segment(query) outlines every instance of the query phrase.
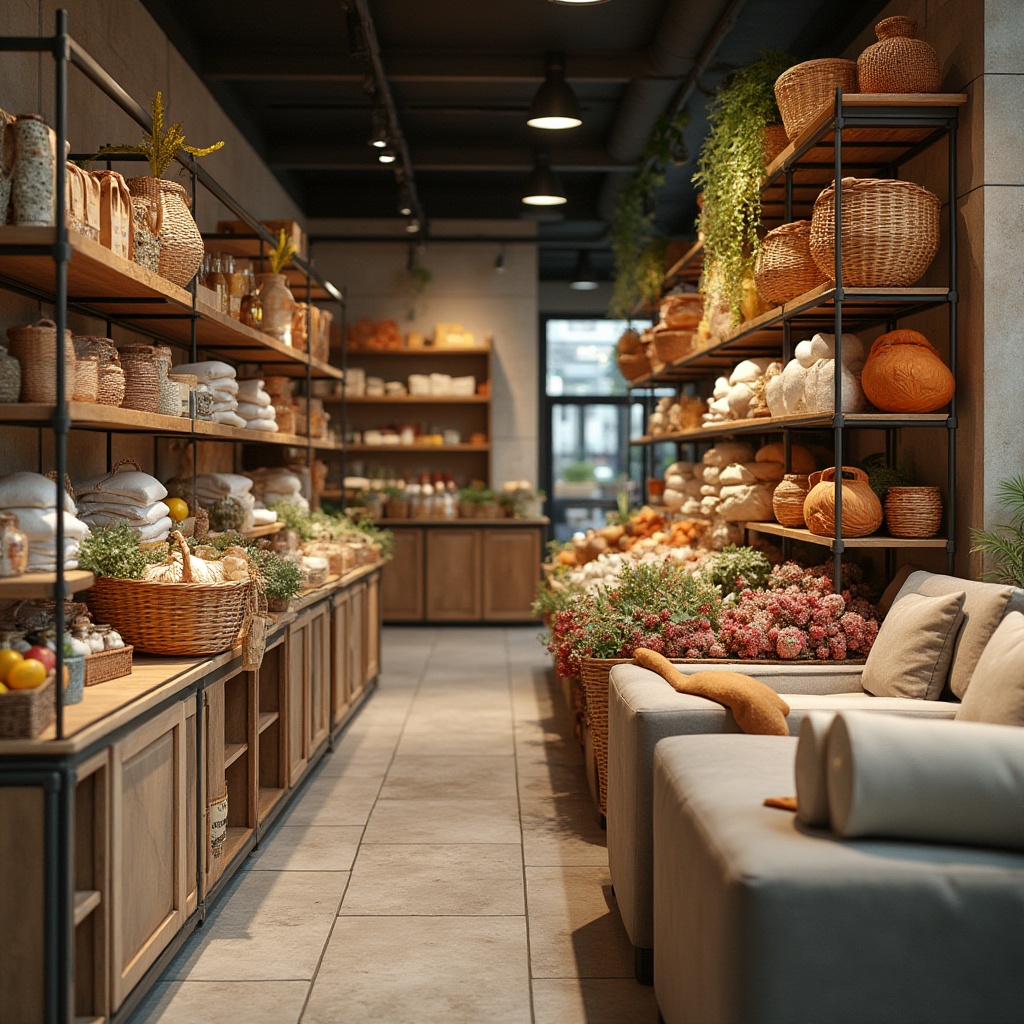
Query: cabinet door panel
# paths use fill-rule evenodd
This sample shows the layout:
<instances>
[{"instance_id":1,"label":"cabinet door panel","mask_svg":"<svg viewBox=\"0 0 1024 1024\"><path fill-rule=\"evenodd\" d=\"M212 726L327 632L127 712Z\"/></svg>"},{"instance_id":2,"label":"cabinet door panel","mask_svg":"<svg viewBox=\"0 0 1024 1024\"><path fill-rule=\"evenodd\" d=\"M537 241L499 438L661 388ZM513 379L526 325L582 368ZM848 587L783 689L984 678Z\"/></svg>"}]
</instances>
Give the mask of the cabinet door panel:
<instances>
[{"instance_id":1,"label":"cabinet door panel","mask_svg":"<svg viewBox=\"0 0 1024 1024\"><path fill-rule=\"evenodd\" d=\"M309 748L311 754L327 739L330 730L331 712L331 693L330 628L328 607L325 602L312 616L309 623L309 658L308 663L310 703L310 725Z\"/></svg>"},{"instance_id":2,"label":"cabinet door panel","mask_svg":"<svg viewBox=\"0 0 1024 1024\"><path fill-rule=\"evenodd\" d=\"M349 636L350 602L348 593L338 593L335 598L332 616L332 653L333 723L336 727L342 722L351 702Z\"/></svg>"},{"instance_id":3,"label":"cabinet door panel","mask_svg":"<svg viewBox=\"0 0 1024 1024\"><path fill-rule=\"evenodd\" d=\"M424 530L420 528L409 528L402 527L394 529L394 554L392 560L382 568L380 600L383 606L384 621L401 622L423 621L424 616Z\"/></svg>"},{"instance_id":4,"label":"cabinet door panel","mask_svg":"<svg viewBox=\"0 0 1024 1024\"><path fill-rule=\"evenodd\" d=\"M308 733L307 722L309 711L306 691L308 650L308 628L298 620L289 627L287 689L287 719L289 785L295 785L301 776L308 762L308 750L307 741Z\"/></svg>"},{"instance_id":5,"label":"cabinet door panel","mask_svg":"<svg viewBox=\"0 0 1024 1024\"><path fill-rule=\"evenodd\" d=\"M373 576L366 582L365 640L365 682L369 682L378 675L380 667L380 576Z\"/></svg>"},{"instance_id":6,"label":"cabinet door panel","mask_svg":"<svg viewBox=\"0 0 1024 1024\"><path fill-rule=\"evenodd\" d=\"M428 530L426 540L426 616L429 621L465 621L480 620L482 612L480 578L480 530L471 528L453 528Z\"/></svg>"},{"instance_id":7,"label":"cabinet door panel","mask_svg":"<svg viewBox=\"0 0 1024 1024\"><path fill-rule=\"evenodd\" d=\"M365 613L366 607L365 586L357 585L349 593L349 633L348 638L349 648L349 677L350 699L355 700L365 687Z\"/></svg>"},{"instance_id":8,"label":"cabinet door panel","mask_svg":"<svg viewBox=\"0 0 1024 1024\"><path fill-rule=\"evenodd\" d=\"M509 528L483 530L482 586L483 616L487 621L522 621L531 619L530 606L535 596L540 573L541 554L540 533L537 529Z\"/></svg>"}]
</instances>

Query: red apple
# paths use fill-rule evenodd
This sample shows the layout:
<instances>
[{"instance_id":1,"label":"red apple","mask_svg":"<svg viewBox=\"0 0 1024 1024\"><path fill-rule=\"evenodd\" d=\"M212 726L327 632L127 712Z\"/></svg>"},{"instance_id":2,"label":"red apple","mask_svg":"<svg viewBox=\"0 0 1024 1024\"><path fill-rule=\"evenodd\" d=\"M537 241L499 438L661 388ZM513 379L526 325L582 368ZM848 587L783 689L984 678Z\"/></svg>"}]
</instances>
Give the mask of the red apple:
<instances>
[{"instance_id":1,"label":"red apple","mask_svg":"<svg viewBox=\"0 0 1024 1024\"><path fill-rule=\"evenodd\" d=\"M56 653L48 647L37 645L25 652L24 659L34 659L42 663L46 668L47 672L54 671L56 666Z\"/></svg>"}]
</instances>

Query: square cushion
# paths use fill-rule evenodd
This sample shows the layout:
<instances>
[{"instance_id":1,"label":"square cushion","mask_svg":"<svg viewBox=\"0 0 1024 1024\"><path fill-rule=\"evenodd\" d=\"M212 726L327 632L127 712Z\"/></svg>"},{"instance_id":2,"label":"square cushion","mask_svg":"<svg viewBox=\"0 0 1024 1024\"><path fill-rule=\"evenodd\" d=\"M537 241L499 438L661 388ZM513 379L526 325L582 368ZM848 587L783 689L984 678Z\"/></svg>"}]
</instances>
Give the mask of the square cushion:
<instances>
[{"instance_id":1,"label":"square cushion","mask_svg":"<svg viewBox=\"0 0 1024 1024\"><path fill-rule=\"evenodd\" d=\"M1023 610L1017 605L1022 594L1013 587L972 581L950 576L922 572L912 573L897 596L896 601L912 593L931 596L960 592L966 593L963 607L964 621L955 645L949 673L949 690L961 700L966 692L981 654L1007 610Z\"/></svg>"},{"instance_id":2,"label":"square cushion","mask_svg":"<svg viewBox=\"0 0 1024 1024\"><path fill-rule=\"evenodd\" d=\"M957 636L964 618L965 592L961 591L933 596L911 593L898 597L882 625L867 660L862 678L862 685L867 692L880 697L906 697L927 700L937 700L941 697L947 678Z\"/></svg>"},{"instance_id":3,"label":"square cushion","mask_svg":"<svg viewBox=\"0 0 1024 1024\"><path fill-rule=\"evenodd\" d=\"M1024 616L1019 612L1010 612L1005 616L982 653L963 701L955 717L960 720L1019 726L1024 726Z\"/></svg>"}]
</instances>

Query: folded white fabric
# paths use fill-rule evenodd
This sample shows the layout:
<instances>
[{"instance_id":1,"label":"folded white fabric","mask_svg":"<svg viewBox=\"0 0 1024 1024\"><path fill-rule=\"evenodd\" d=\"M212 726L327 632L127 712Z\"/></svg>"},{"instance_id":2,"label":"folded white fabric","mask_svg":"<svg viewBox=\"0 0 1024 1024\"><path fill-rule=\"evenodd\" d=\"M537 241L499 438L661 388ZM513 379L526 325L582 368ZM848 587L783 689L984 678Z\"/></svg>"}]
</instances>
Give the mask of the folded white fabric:
<instances>
[{"instance_id":1,"label":"folded white fabric","mask_svg":"<svg viewBox=\"0 0 1024 1024\"><path fill-rule=\"evenodd\" d=\"M827 747L829 816L833 830L844 838L872 836L1024 850L1024 729L1014 726L946 720L929 721L867 712L838 714L830 730Z\"/></svg>"},{"instance_id":2,"label":"folded white fabric","mask_svg":"<svg viewBox=\"0 0 1024 1024\"><path fill-rule=\"evenodd\" d=\"M258 430L268 432L277 432L278 430L276 419L270 419L264 418L262 419L251 419L246 421L246 428L253 430Z\"/></svg>"},{"instance_id":3,"label":"folded white fabric","mask_svg":"<svg viewBox=\"0 0 1024 1024\"><path fill-rule=\"evenodd\" d=\"M197 493L204 492L217 497L238 496L249 493L253 488L253 479L247 475L228 473L204 473L197 475L195 481Z\"/></svg>"},{"instance_id":4,"label":"folded white fabric","mask_svg":"<svg viewBox=\"0 0 1024 1024\"><path fill-rule=\"evenodd\" d=\"M195 375L200 382L207 382L219 378L236 378L236 369L226 362L212 360L194 363L179 364L171 368L171 373Z\"/></svg>"},{"instance_id":5,"label":"folded white fabric","mask_svg":"<svg viewBox=\"0 0 1024 1024\"><path fill-rule=\"evenodd\" d=\"M165 516L156 522L144 526L134 527L141 542L162 541L167 539L173 526L172 520Z\"/></svg>"},{"instance_id":6,"label":"folded white fabric","mask_svg":"<svg viewBox=\"0 0 1024 1024\"><path fill-rule=\"evenodd\" d=\"M216 411L211 415L211 419L215 422L242 428L246 427L246 421L239 416L236 412L229 410Z\"/></svg>"},{"instance_id":7,"label":"folded white fabric","mask_svg":"<svg viewBox=\"0 0 1024 1024\"><path fill-rule=\"evenodd\" d=\"M167 497L167 490L161 482L149 474L139 471L130 470L109 473L87 481L78 488L79 500L87 503L98 501L91 495L118 495L132 499L135 505L148 505Z\"/></svg>"},{"instance_id":8,"label":"folded white fabric","mask_svg":"<svg viewBox=\"0 0 1024 1024\"><path fill-rule=\"evenodd\" d=\"M129 520L140 525L144 525L155 522L169 514L169 508L164 501L158 501L146 506L117 502L107 499L99 502L83 502L80 507L80 514L94 520L105 518L109 521Z\"/></svg>"},{"instance_id":9,"label":"folded white fabric","mask_svg":"<svg viewBox=\"0 0 1024 1024\"><path fill-rule=\"evenodd\" d=\"M237 413L245 419L276 419L276 409L270 404L263 405L256 403L244 401L237 402Z\"/></svg>"},{"instance_id":10,"label":"folded white fabric","mask_svg":"<svg viewBox=\"0 0 1024 1024\"><path fill-rule=\"evenodd\" d=\"M826 828L829 824L829 811L827 781L827 739L836 716L833 712L806 712L801 724L795 762L795 776L797 800L797 818L807 826Z\"/></svg>"},{"instance_id":11,"label":"folded white fabric","mask_svg":"<svg viewBox=\"0 0 1024 1024\"><path fill-rule=\"evenodd\" d=\"M237 395L239 402L246 402L266 406L271 404L271 396L266 392L264 381L260 379L247 379L237 382L238 388Z\"/></svg>"},{"instance_id":12,"label":"folded white fabric","mask_svg":"<svg viewBox=\"0 0 1024 1024\"><path fill-rule=\"evenodd\" d=\"M44 475L30 472L16 472L0 478L0 509L12 508L35 508L44 509L57 507L58 488L55 482ZM75 503L64 488L60 488L64 510L73 514L76 512Z\"/></svg>"},{"instance_id":13,"label":"folded white fabric","mask_svg":"<svg viewBox=\"0 0 1024 1024\"><path fill-rule=\"evenodd\" d=\"M25 534L31 546L38 542L52 541L56 535L58 516L56 509L10 508L5 511L15 515L18 520L19 527ZM80 540L89 533L89 526L71 513L63 512L64 535L65 539Z\"/></svg>"},{"instance_id":14,"label":"folded white fabric","mask_svg":"<svg viewBox=\"0 0 1024 1024\"><path fill-rule=\"evenodd\" d=\"M265 508L256 508L253 513L254 525L258 526L269 525L277 522L278 517L276 512L270 510Z\"/></svg>"}]
</instances>

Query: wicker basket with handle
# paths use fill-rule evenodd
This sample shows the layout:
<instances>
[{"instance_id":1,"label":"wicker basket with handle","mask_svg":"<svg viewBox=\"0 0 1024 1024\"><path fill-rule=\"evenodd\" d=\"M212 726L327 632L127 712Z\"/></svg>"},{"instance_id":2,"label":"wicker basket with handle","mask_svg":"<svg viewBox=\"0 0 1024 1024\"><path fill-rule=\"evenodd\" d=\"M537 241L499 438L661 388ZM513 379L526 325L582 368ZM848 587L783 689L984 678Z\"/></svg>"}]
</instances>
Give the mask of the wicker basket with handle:
<instances>
[{"instance_id":1,"label":"wicker basket with handle","mask_svg":"<svg viewBox=\"0 0 1024 1024\"><path fill-rule=\"evenodd\" d=\"M843 178L842 183L842 264L843 284L848 287L908 287L920 279L936 255L939 245L940 200L918 184L903 180ZM833 182L823 190L815 201L809 245L811 254L820 271L831 281L834 275L835 187Z\"/></svg>"},{"instance_id":2,"label":"wicker basket with handle","mask_svg":"<svg viewBox=\"0 0 1024 1024\"><path fill-rule=\"evenodd\" d=\"M52 404L56 403L56 325L52 320L42 319L35 324L11 327L8 332L10 354L17 358L21 366L21 402ZM71 330L66 330L64 339L65 391L67 398L73 397L75 387L75 372L76 360Z\"/></svg>"},{"instance_id":3,"label":"wicker basket with handle","mask_svg":"<svg viewBox=\"0 0 1024 1024\"><path fill-rule=\"evenodd\" d=\"M618 367L623 376L630 381L640 378L651 372L651 365L645 351L637 354L619 354L618 359Z\"/></svg>"},{"instance_id":4,"label":"wicker basket with handle","mask_svg":"<svg viewBox=\"0 0 1024 1024\"><path fill-rule=\"evenodd\" d=\"M857 92L857 66L855 61L836 58L824 58L800 63L784 72L776 81L774 89L776 98L788 138L793 141L807 125L825 108L833 104L836 88L842 88L844 92Z\"/></svg>"},{"instance_id":5,"label":"wicker basket with handle","mask_svg":"<svg viewBox=\"0 0 1024 1024\"><path fill-rule=\"evenodd\" d=\"M695 334L694 330L659 330L653 332L655 350L659 361L663 364L669 364L690 354L693 348Z\"/></svg>"},{"instance_id":6,"label":"wicker basket with handle","mask_svg":"<svg viewBox=\"0 0 1024 1024\"><path fill-rule=\"evenodd\" d=\"M758 255L754 277L755 285L762 298L772 306L779 306L816 287L827 280L812 257L809 248L811 225L811 220L798 220L774 229L765 236Z\"/></svg>"},{"instance_id":7,"label":"wicker basket with handle","mask_svg":"<svg viewBox=\"0 0 1024 1024\"><path fill-rule=\"evenodd\" d=\"M214 655L229 650L236 646L248 628L255 611L255 585L250 581L235 581L212 584L193 584L190 556L187 545L179 532L171 534L182 555L182 583L161 583L100 577L89 592L88 602L97 620L112 623L127 643L146 653L174 656Z\"/></svg>"},{"instance_id":8,"label":"wicker basket with handle","mask_svg":"<svg viewBox=\"0 0 1024 1024\"><path fill-rule=\"evenodd\" d=\"M902 538L931 538L938 534L942 524L943 514L943 504L939 486L892 486L887 489L884 508L886 525L891 536Z\"/></svg>"}]
</instances>

